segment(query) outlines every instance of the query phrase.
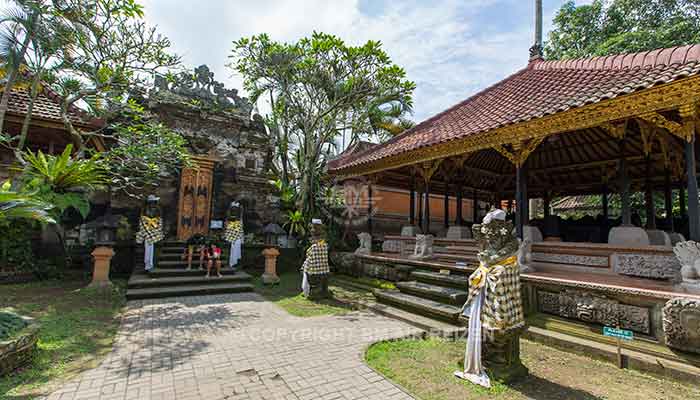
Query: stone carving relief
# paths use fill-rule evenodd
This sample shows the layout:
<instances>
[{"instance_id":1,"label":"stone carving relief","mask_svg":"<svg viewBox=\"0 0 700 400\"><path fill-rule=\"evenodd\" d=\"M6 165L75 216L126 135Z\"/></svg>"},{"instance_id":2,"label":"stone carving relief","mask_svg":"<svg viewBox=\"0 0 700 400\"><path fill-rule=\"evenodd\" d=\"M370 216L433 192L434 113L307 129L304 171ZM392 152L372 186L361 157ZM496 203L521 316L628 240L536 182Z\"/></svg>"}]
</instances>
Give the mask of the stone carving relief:
<instances>
[{"instance_id":1,"label":"stone carving relief","mask_svg":"<svg viewBox=\"0 0 700 400\"><path fill-rule=\"evenodd\" d=\"M700 243L693 241L685 241L679 243L674 246L673 250L677 258L681 265L680 273L683 283L700 288Z\"/></svg>"},{"instance_id":2,"label":"stone carving relief","mask_svg":"<svg viewBox=\"0 0 700 400\"><path fill-rule=\"evenodd\" d=\"M533 255L533 259L538 262L556 263L563 264L600 267L608 267L609 262L608 257L567 254L559 254L536 252Z\"/></svg>"},{"instance_id":3,"label":"stone carving relief","mask_svg":"<svg viewBox=\"0 0 700 400\"><path fill-rule=\"evenodd\" d=\"M414 253L409 257L415 259L419 259L432 257L433 253L433 243L434 239L432 235L424 235L420 234L416 236L416 241Z\"/></svg>"},{"instance_id":4,"label":"stone carving relief","mask_svg":"<svg viewBox=\"0 0 700 400\"><path fill-rule=\"evenodd\" d=\"M389 253L402 253L404 248L403 241L399 240L384 240L382 244L382 252Z\"/></svg>"},{"instance_id":5,"label":"stone carving relief","mask_svg":"<svg viewBox=\"0 0 700 400\"><path fill-rule=\"evenodd\" d=\"M663 328L668 346L676 349L700 354L700 300L685 298L677 298L668 301L663 309Z\"/></svg>"},{"instance_id":6,"label":"stone carving relief","mask_svg":"<svg viewBox=\"0 0 700 400\"><path fill-rule=\"evenodd\" d=\"M205 105L217 107L223 110L239 109L243 114L249 115L253 109L253 105L246 97L239 97L237 89L226 89L223 83L219 82L214 79L214 74L207 65L201 65L194 69L194 73L183 72L172 77L168 77L157 75L154 80L155 91L158 92L166 91L187 98L204 103Z\"/></svg>"},{"instance_id":7,"label":"stone carving relief","mask_svg":"<svg viewBox=\"0 0 700 400\"><path fill-rule=\"evenodd\" d=\"M657 279L678 279L681 267L677 259L671 255L657 254L649 254L617 253L612 255L611 260L614 272L625 275Z\"/></svg>"},{"instance_id":8,"label":"stone carving relief","mask_svg":"<svg viewBox=\"0 0 700 400\"><path fill-rule=\"evenodd\" d=\"M368 232L363 232L356 235L359 241L359 247L353 252L357 255L366 255L371 253L372 249L372 237Z\"/></svg>"},{"instance_id":9,"label":"stone carving relief","mask_svg":"<svg viewBox=\"0 0 700 400\"><path fill-rule=\"evenodd\" d=\"M637 306L622 304L615 300L590 293L576 290L566 290L558 293L543 291L538 291L538 309L542 312L563 317L601 325L617 326L619 317L619 324L621 328L630 330L647 335L651 334L650 313L649 309Z\"/></svg>"}]
</instances>

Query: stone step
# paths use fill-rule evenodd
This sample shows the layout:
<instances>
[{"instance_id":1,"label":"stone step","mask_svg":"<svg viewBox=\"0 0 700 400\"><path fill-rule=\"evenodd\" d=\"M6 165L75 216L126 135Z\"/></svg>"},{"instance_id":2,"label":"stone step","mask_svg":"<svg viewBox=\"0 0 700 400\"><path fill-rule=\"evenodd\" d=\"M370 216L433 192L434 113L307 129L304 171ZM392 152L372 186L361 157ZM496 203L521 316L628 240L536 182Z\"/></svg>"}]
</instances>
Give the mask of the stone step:
<instances>
[{"instance_id":1,"label":"stone step","mask_svg":"<svg viewBox=\"0 0 700 400\"><path fill-rule=\"evenodd\" d=\"M458 324L461 311L461 307L446 304L432 300L423 298L395 290L385 290L375 289L373 293L379 302L392 305L433 318Z\"/></svg>"},{"instance_id":2,"label":"stone step","mask_svg":"<svg viewBox=\"0 0 700 400\"><path fill-rule=\"evenodd\" d=\"M143 273L134 273L128 282L128 288L166 287L176 286L208 284L214 280L206 278L204 274L193 276L166 276L156 277ZM215 282L234 282L249 283L252 278L250 274L240 271L234 274L221 274L225 276L220 278L216 278Z\"/></svg>"},{"instance_id":3,"label":"stone step","mask_svg":"<svg viewBox=\"0 0 700 400\"><path fill-rule=\"evenodd\" d=\"M166 277L175 277L202 276L206 275L206 269L201 269L194 268L190 270L186 270L185 268L164 268L158 267L148 272L149 276L157 278ZM223 275L232 275L237 273L237 271L231 269L227 266L222 266L221 273Z\"/></svg>"},{"instance_id":4,"label":"stone step","mask_svg":"<svg viewBox=\"0 0 700 400\"><path fill-rule=\"evenodd\" d=\"M400 282L396 283L396 287L402 292L453 305L460 306L464 304L468 296L468 292L464 290L460 290L455 288L440 286L422 282L410 281L408 282Z\"/></svg>"},{"instance_id":5,"label":"stone step","mask_svg":"<svg viewBox=\"0 0 700 400\"><path fill-rule=\"evenodd\" d=\"M186 260L168 260L156 259L155 264L156 268L169 269L178 268L185 269L188 265ZM228 263L226 258L222 257L221 259L222 263L222 269L227 267ZM192 263L192 267L195 268L199 266L199 259L193 260ZM203 268L206 268L206 260L203 264Z\"/></svg>"},{"instance_id":6,"label":"stone step","mask_svg":"<svg viewBox=\"0 0 700 400\"><path fill-rule=\"evenodd\" d=\"M438 272L424 271L412 271L411 276L415 280L422 282L434 284L466 290L468 286L468 276L466 275L442 274Z\"/></svg>"},{"instance_id":7,"label":"stone step","mask_svg":"<svg viewBox=\"0 0 700 400\"><path fill-rule=\"evenodd\" d=\"M254 285L247 283L217 282L217 277L212 277L207 284L184 285L180 286L161 287L133 288L128 289L126 294L127 300L175 297L231 293L246 292L254 291Z\"/></svg>"}]
</instances>

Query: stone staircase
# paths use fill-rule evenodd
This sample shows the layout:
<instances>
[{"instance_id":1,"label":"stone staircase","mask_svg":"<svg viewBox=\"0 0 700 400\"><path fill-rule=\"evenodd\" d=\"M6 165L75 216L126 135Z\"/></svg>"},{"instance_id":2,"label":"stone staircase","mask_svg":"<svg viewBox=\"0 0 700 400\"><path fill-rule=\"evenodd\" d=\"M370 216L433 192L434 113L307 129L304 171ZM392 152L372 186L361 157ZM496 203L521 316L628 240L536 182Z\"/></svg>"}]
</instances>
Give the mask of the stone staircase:
<instances>
[{"instance_id":1,"label":"stone staircase","mask_svg":"<svg viewBox=\"0 0 700 400\"><path fill-rule=\"evenodd\" d=\"M411 272L409 280L396 283L397 290L382 290L378 289L373 292L379 302L442 321L457 325L462 324L461 318L461 309L468 296L468 275L472 271L465 266L475 266L478 262L476 246L447 246L435 250L434 257L430 260L440 263L431 268L427 266L421 266ZM449 264L450 275L439 272L440 264L445 265Z\"/></svg>"},{"instance_id":2,"label":"stone staircase","mask_svg":"<svg viewBox=\"0 0 700 400\"><path fill-rule=\"evenodd\" d=\"M129 300L202 295L230 293L253 291L252 276L242 271L233 271L227 267L227 253L222 254L222 278L214 277L206 278L206 267L199 269L199 257L194 255L191 270L186 270L187 262L181 259L185 246L185 242L167 241L157 247L156 268L149 272L144 271L143 254L143 246L136 251L135 269L128 282L126 298Z\"/></svg>"}]
</instances>

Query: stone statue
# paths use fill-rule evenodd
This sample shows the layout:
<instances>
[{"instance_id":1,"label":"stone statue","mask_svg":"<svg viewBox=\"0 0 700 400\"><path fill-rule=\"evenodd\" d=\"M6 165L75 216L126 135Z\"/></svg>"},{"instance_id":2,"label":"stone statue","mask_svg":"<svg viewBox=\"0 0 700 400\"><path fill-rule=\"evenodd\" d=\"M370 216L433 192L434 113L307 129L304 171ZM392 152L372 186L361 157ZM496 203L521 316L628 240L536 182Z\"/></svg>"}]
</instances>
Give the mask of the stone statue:
<instances>
[{"instance_id":1,"label":"stone statue","mask_svg":"<svg viewBox=\"0 0 700 400\"><path fill-rule=\"evenodd\" d=\"M234 270L236 265L242 257L242 245L244 240L243 217L243 209L239 201L234 201L230 203L225 228L223 235L224 240L230 243L229 267Z\"/></svg>"},{"instance_id":2,"label":"stone statue","mask_svg":"<svg viewBox=\"0 0 700 400\"><path fill-rule=\"evenodd\" d=\"M303 277L302 284L302 289L305 296L311 300L325 299L331 296L328 287L328 276L330 272L328 257L328 246L324 238L324 227L320 219L313 219L311 227L312 245L306 250L306 256L302 268Z\"/></svg>"},{"instance_id":3,"label":"stone statue","mask_svg":"<svg viewBox=\"0 0 700 400\"><path fill-rule=\"evenodd\" d=\"M468 339L465 354L464 370L454 372L457 377L485 387L490 387L490 379L484 368L488 368L492 375L500 380L507 381L527 374L527 370L521 362L519 352L519 338L525 326L520 284L520 274L517 255L520 246L516 237L512 234L513 228L512 223L506 219L504 210L496 209L488 213L481 224L475 224L472 228L474 237L479 244L480 250L478 254L480 266L469 278L469 297L463 308L463 314L469 318ZM482 343L484 347L484 358L482 366Z\"/></svg>"},{"instance_id":4,"label":"stone statue","mask_svg":"<svg viewBox=\"0 0 700 400\"><path fill-rule=\"evenodd\" d=\"M685 298L675 298L667 302L663 309L663 328L667 345L672 348L693 353L700 354L700 300Z\"/></svg>"},{"instance_id":5,"label":"stone statue","mask_svg":"<svg viewBox=\"0 0 700 400\"><path fill-rule=\"evenodd\" d=\"M409 258L416 259L421 259L428 258L433 256L433 241L434 239L432 235L428 235L418 234L416 237L416 242L414 252Z\"/></svg>"},{"instance_id":6,"label":"stone statue","mask_svg":"<svg viewBox=\"0 0 700 400\"><path fill-rule=\"evenodd\" d=\"M159 75L154 76L154 88L152 93L169 92L182 97L195 100L205 107L215 107L224 111L231 111L235 109L249 117L254 105L247 98L238 96L238 90L232 89L226 89L223 83L219 82L214 79L214 74L207 65L200 65L194 69L193 73L183 72L179 74L170 82L166 77Z\"/></svg>"},{"instance_id":7,"label":"stone statue","mask_svg":"<svg viewBox=\"0 0 700 400\"><path fill-rule=\"evenodd\" d=\"M359 242L359 247L353 252L357 255L366 255L371 253L372 249L372 236L366 232L362 232L357 235Z\"/></svg>"},{"instance_id":8,"label":"stone statue","mask_svg":"<svg viewBox=\"0 0 700 400\"><path fill-rule=\"evenodd\" d=\"M517 259L521 274L522 273L527 273L534 272L534 268L532 266L532 243L529 239L525 239L520 242L518 251L518 255Z\"/></svg>"},{"instance_id":9,"label":"stone statue","mask_svg":"<svg viewBox=\"0 0 700 400\"><path fill-rule=\"evenodd\" d=\"M154 247L155 243L160 242L164 237L161 214L159 204L159 198L150 194L147 200L139 222L139 228L136 235L136 243L144 243L144 262L145 270L150 272L154 267Z\"/></svg>"},{"instance_id":10,"label":"stone statue","mask_svg":"<svg viewBox=\"0 0 700 400\"><path fill-rule=\"evenodd\" d=\"M686 241L678 243L674 246L673 250L681 265L681 276L684 284L688 286L700 288L700 243L693 241Z\"/></svg>"}]
</instances>

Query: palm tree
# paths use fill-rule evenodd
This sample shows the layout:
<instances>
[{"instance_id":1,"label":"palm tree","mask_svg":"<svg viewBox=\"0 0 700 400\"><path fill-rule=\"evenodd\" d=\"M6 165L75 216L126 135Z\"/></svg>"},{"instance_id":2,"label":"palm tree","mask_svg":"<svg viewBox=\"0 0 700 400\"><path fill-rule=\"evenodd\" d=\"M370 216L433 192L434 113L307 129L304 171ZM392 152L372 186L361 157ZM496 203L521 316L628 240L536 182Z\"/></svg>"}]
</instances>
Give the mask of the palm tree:
<instances>
[{"instance_id":1,"label":"palm tree","mask_svg":"<svg viewBox=\"0 0 700 400\"><path fill-rule=\"evenodd\" d=\"M11 91L19 76L21 67L25 64L25 58L32 41L38 33L37 29L46 9L42 0L14 0L14 6L6 10L4 15L0 16L0 58L4 59L5 79L4 90L0 99L0 133L3 129L5 117L8 107Z\"/></svg>"}]
</instances>

